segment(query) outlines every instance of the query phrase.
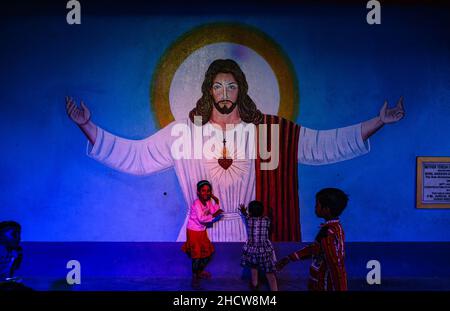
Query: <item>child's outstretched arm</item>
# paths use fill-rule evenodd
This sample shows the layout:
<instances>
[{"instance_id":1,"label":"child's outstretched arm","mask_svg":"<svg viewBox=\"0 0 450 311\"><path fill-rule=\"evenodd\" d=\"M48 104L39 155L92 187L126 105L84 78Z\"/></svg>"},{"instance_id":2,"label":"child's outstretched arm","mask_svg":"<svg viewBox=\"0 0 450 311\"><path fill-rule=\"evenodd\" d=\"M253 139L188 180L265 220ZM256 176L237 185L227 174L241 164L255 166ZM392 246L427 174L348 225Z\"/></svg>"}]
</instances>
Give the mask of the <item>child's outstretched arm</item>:
<instances>
[{"instance_id":1,"label":"child's outstretched arm","mask_svg":"<svg viewBox=\"0 0 450 311\"><path fill-rule=\"evenodd\" d=\"M212 193L211 198L215 203L216 204L212 205L210 211L213 217L216 218L224 212L221 208L220 210L220 202L218 198L213 194Z\"/></svg>"},{"instance_id":2,"label":"child's outstretched arm","mask_svg":"<svg viewBox=\"0 0 450 311\"><path fill-rule=\"evenodd\" d=\"M249 215L245 205L241 203L238 209L242 217L243 222L247 228L248 230L248 227Z\"/></svg>"},{"instance_id":3,"label":"child's outstretched arm","mask_svg":"<svg viewBox=\"0 0 450 311\"><path fill-rule=\"evenodd\" d=\"M297 251L292 253L285 257L284 257L277 262L276 266L277 270L279 270L283 269L285 265L292 261L297 261L309 258L313 255L318 253L319 251L320 253L320 246L315 242Z\"/></svg>"},{"instance_id":4,"label":"child's outstretched arm","mask_svg":"<svg viewBox=\"0 0 450 311\"><path fill-rule=\"evenodd\" d=\"M321 246L324 252L326 262L329 268L332 282L334 290L339 291L347 291L347 281L343 255L342 256L336 246L335 242L336 238L332 233L321 240Z\"/></svg>"},{"instance_id":5,"label":"child's outstretched arm","mask_svg":"<svg viewBox=\"0 0 450 311\"><path fill-rule=\"evenodd\" d=\"M221 213L222 215L224 211L221 209L219 209L213 213L212 216L215 218L221 215Z\"/></svg>"}]
</instances>

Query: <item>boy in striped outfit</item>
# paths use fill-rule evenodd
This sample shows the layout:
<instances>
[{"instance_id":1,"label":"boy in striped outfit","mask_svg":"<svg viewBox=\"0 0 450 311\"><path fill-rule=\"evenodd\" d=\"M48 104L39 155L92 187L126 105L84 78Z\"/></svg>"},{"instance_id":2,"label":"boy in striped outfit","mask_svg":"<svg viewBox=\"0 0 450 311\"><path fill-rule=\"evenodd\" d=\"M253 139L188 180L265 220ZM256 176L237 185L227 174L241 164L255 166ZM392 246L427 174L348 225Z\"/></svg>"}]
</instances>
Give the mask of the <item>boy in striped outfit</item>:
<instances>
[{"instance_id":1,"label":"boy in striped outfit","mask_svg":"<svg viewBox=\"0 0 450 311\"><path fill-rule=\"evenodd\" d=\"M335 188L326 188L319 191L316 195L316 201L315 212L317 216L324 219L325 223L321 224L320 229L316 237L314 242L310 245L295 252L281 259L277 264L277 269L281 270L287 263L304 259L312 258L312 263L310 267L310 276L308 284L309 290L316 291L347 291L347 278L344 260L345 260L344 233L339 217L347 205L348 197L343 191Z\"/></svg>"}]
</instances>

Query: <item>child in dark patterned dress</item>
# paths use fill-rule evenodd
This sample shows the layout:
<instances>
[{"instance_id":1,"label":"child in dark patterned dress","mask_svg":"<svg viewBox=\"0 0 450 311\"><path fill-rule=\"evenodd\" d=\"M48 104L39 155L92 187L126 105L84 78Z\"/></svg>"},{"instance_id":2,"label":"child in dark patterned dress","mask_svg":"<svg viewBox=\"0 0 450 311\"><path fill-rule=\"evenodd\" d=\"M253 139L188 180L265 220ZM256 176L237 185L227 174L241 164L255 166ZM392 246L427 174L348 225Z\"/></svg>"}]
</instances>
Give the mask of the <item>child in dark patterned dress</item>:
<instances>
[{"instance_id":1,"label":"child in dark patterned dress","mask_svg":"<svg viewBox=\"0 0 450 311\"><path fill-rule=\"evenodd\" d=\"M246 221L247 227L248 239L243 248L243 253L241 259L241 266L251 268L251 288L255 290L258 286L258 270L264 271L268 281L269 285L271 291L278 291L277 281L275 276L276 266L276 259L274 250L269 238L271 220L268 216L263 216L263 204L258 201L253 201L249 203L248 212L243 204L240 205L240 210Z\"/></svg>"},{"instance_id":2,"label":"child in dark patterned dress","mask_svg":"<svg viewBox=\"0 0 450 311\"><path fill-rule=\"evenodd\" d=\"M348 197L342 190L334 188L324 188L316 194L316 204L315 211L317 216L327 221L321 225L318 233L313 243L281 259L277 264L277 269L280 270L289 262L312 258L312 263L310 267L310 276L308 284L309 290L316 291L347 291L347 276L345 266L344 232L339 217L347 205Z\"/></svg>"}]
</instances>

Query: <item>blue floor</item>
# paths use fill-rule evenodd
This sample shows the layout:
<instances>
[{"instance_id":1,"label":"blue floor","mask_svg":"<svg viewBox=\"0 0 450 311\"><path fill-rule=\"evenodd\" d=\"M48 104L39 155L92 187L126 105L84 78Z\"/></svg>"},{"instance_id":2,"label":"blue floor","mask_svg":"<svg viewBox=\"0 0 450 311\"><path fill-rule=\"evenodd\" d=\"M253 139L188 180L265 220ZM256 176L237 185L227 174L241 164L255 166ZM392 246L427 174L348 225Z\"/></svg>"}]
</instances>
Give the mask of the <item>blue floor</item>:
<instances>
[{"instance_id":1,"label":"blue floor","mask_svg":"<svg viewBox=\"0 0 450 311\"><path fill-rule=\"evenodd\" d=\"M117 243L77 242L55 243L29 242L23 243L24 253L24 260L16 275L22 278L23 284L33 289L41 291L192 291L191 284L190 259L180 251L181 243ZM450 291L450 243L347 243L347 257L346 262L349 290L358 291ZM212 280L202 280L202 290L213 291L248 291L249 273L239 266L242 243L215 243L216 253L208 269L213 275ZM282 272L278 273L279 288L283 291L305 291L310 261L290 263ZM366 263L374 258L381 263L381 285L367 285L366 274L370 271L366 267ZM67 285L66 274L70 271L66 267L66 262L75 259L81 263L81 285ZM273 243L279 258L301 247L300 243ZM267 285L262 277L260 291L268 291Z\"/></svg>"}]
</instances>

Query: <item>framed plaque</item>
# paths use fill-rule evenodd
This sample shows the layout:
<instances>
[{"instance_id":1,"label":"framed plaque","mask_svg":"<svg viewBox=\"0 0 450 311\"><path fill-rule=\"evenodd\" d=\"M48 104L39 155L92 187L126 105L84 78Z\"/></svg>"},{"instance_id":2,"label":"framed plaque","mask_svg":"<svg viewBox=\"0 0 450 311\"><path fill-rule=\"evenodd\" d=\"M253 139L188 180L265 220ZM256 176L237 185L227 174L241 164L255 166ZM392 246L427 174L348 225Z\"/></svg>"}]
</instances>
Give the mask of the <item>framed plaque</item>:
<instances>
[{"instance_id":1,"label":"framed plaque","mask_svg":"<svg viewBox=\"0 0 450 311\"><path fill-rule=\"evenodd\" d=\"M417 171L416 194L416 208L450 208L450 157L417 157Z\"/></svg>"}]
</instances>

